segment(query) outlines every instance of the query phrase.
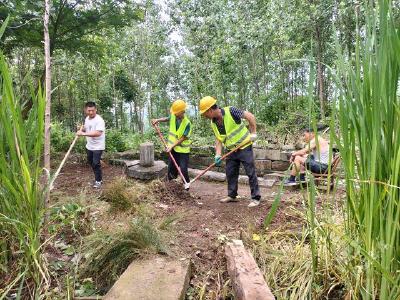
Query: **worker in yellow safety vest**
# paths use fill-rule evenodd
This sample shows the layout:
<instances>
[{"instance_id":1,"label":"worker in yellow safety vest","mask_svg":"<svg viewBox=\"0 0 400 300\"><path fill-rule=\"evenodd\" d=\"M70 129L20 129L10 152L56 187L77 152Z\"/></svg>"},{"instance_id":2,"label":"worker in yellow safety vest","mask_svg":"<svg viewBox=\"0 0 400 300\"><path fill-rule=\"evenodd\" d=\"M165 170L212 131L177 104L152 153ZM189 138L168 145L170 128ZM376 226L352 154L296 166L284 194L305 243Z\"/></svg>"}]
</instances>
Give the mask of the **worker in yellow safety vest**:
<instances>
[{"instance_id":1,"label":"worker in yellow safety vest","mask_svg":"<svg viewBox=\"0 0 400 300\"><path fill-rule=\"evenodd\" d=\"M192 130L190 119L185 114L187 106L186 102L180 99L175 101L174 101L170 109L170 116L168 117L150 120L154 126L160 122L169 122L168 145L165 152L169 152L172 154L181 170L186 182L190 182L188 170L190 147L191 142L190 137ZM168 168L168 180L176 179L178 175L178 171L170 158L169 157Z\"/></svg>"},{"instance_id":2,"label":"worker in yellow safety vest","mask_svg":"<svg viewBox=\"0 0 400 300\"><path fill-rule=\"evenodd\" d=\"M254 207L259 205L261 197L256 172L253 153L252 144L257 138L256 129L256 120L253 114L247 111L242 110L232 106L222 108L218 106L215 98L207 96L200 100L199 106L200 114L205 117L211 120L211 126L216 137L216 147L215 162L217 166L221 165L221 158L223 145L229 151L241 145L244 145L229 156L226 160L226 174L228 185L228 196L219 201L223 203L238 201L238 181L240 164L242 164L249 179L252 199L248 207ZM245 125L243 119L247 120L249 124L249 130Z\"/></svg>"}]
</instances>

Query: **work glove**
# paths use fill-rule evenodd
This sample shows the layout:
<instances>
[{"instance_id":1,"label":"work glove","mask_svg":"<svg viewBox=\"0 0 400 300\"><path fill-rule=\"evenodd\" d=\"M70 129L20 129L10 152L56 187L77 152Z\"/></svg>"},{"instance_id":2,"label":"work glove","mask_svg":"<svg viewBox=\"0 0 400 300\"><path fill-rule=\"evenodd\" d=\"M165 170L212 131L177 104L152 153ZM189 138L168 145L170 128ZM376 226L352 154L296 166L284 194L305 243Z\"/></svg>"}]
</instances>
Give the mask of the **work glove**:
<instances>
[{"instance_id":1,"label":"work glove","mask_svg":"<svg viewBox=\"0 0 400 300\"><path fill-rule=\"evenodd\" d=\"M220 155L216 155L214 161L214 162L217 167L221 166L222 160Z\"/></svg>"},{"instance_id":2,"label":"work glove","mask_svg":"<svg viewBox=\"0 0 400 300\"><path fill-rule=\"evenodd\" d=\"M252 133L251 135L250 133L250 141L253 142L257 139L257 134L256 133Z\"/></svg>"}]
</instances>

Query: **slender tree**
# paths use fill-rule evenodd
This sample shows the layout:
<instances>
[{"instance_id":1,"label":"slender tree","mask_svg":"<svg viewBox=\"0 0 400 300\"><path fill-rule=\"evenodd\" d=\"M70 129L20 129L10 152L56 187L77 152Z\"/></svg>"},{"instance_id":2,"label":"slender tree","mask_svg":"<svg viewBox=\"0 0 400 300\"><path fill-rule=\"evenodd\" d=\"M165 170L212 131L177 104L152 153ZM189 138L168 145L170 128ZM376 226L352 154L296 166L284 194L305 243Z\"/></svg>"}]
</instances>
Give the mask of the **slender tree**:
<instances>
[{"instance_id":1,"label":"slender tree","mask_svg":"<svg viewBox=\"0 0 400 300\"><path fill-rule=\"evenodd\" d=\"M49 30L48 30L50 7L50 0L45 0L44 25L44 41L45 63L45 94L46 98L45 115L45 131L44 154L44 166L47 171L50 172L50 134L51 108L51 68L50 45ZM50 198L50 191L47 192L46 199L46 203L48 203Z\"/></svg>"}]
</instances>

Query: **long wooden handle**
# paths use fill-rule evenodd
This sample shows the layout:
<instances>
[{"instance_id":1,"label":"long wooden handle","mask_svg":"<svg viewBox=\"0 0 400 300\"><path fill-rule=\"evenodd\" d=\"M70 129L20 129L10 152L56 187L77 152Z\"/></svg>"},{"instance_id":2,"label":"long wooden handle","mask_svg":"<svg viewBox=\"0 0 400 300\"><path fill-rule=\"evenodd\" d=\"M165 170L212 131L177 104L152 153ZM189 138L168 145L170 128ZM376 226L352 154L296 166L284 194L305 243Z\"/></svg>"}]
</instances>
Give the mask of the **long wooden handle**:
<instances>
[{"instance_id":1,"label":"long wooden handle","mask_svg":"<svg viewBox=\"0 0 400 300\"><path fill-rule=\"evenodd\" d=\"M237 151L239 149L251 143L251 141L249 141L245 143L238 146L232 150L225 154L221 157L221 161L224 160L233 153ZM193 179L189 182L192 183L198 179L202 176L217 164L215 162L209 166L205 169Z\"/></svg>"},{"instance_id":2,"label":"long wooden handle","mask_svg":"<svg viewBox=\"0 0 400 300\"><path fill-rule=\"evenodd\" d=\"M60 164L53 177L50 182L50 190L52 190L53 189L53 185L55 180L58 176L61 170L70 154L76 142L79 137L80 136L76 135L69 148L63 159ZM84 125L81 125L80 130L82 130L83 126Z\"/></svg>"},{"instance_id":3,"label":"long wooden handle","mask_svg":"<svg viewBox=\"0 0 400 300\"><path fill-rule=\"evenodd\" d=\"M174 164L176 168L177 169L179 174L183 181L184 181L185 185L189 184L188 183L185 179L185 178L181 170L171 152L168 152L170 158ZM156 124L152 124L153 126L156 130L165 148L166 146L167 148L167 144L159 128Z\"/></svg>"}]
</instances>

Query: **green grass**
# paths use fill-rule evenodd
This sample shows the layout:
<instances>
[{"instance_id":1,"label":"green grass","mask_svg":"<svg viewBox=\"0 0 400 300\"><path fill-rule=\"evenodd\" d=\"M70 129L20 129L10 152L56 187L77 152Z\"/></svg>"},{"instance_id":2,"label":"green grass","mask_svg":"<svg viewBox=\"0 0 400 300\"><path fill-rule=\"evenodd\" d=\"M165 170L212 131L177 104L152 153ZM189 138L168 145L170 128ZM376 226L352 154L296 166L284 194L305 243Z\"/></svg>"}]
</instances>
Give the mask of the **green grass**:
<instances>
[{"instance_id":1,"label":"green grass","mask_svg":"<svg viewBox=\"0 0 400 300\"><path fill-rule=\"evenodd\" d=\"M398 85L400 77L400 33L394 22L392 1L380 0L376 9L366 4L366 26L358 30L366 35L364 39L358 38L354 60L347 61L338 46L337 78L340 93L335 113L339 121L340 135L336 137L342 156L343 165L345 169L347 197L346 202L346 232L349 245L348 254L348 262L355 275L351 285L359 285L358 294L353 298L364 299L398 299L400 295L400 173L400 100L398 92ZM361 279L357 273L361 272Z\"/></svg>"},{"instance_id":2,"label":"green grass","mask_svg":"<svg viewBox=\"0 0 400 300\"><path fill-rule=\"evenodd\" d=\"M336 144L340 151L345 175L345 184L346 194L343 203L334 190L323 197L325 202L331 200L339 210L340 218L333 218L339 213L327 204L322 207L322 212L316 207L317 191L312 180L305 191L303 202L306 222L301 239L293 240L271 233L267 233L265 246L258 245L255 252L261 266L268 266L265 272L267 279L280 299L327 298L331 290L336 290L346 299L379 299L383 300L400 299L400 110L399 84L400 78L400 30L395 24L392 10L394 6L390 0L380 0L373 4L364 2L363 9L366 19L366 25L357 29L357 38L354 57L346 57L338 42L336 43L337 55L336 69L331 71L336 83L337 98L332 103L331 127L337 122L338 130L331 130L331 144ZM313 105L313 85L309 84L310 106ZM315 128L316 114L310 113L310 122ZM310 83L315 82L314 73L310 72ZM267 218L266 227L274 214L273 211ZM279 203L279 196L273 203Z\"/></svg>"}]
</instances>

